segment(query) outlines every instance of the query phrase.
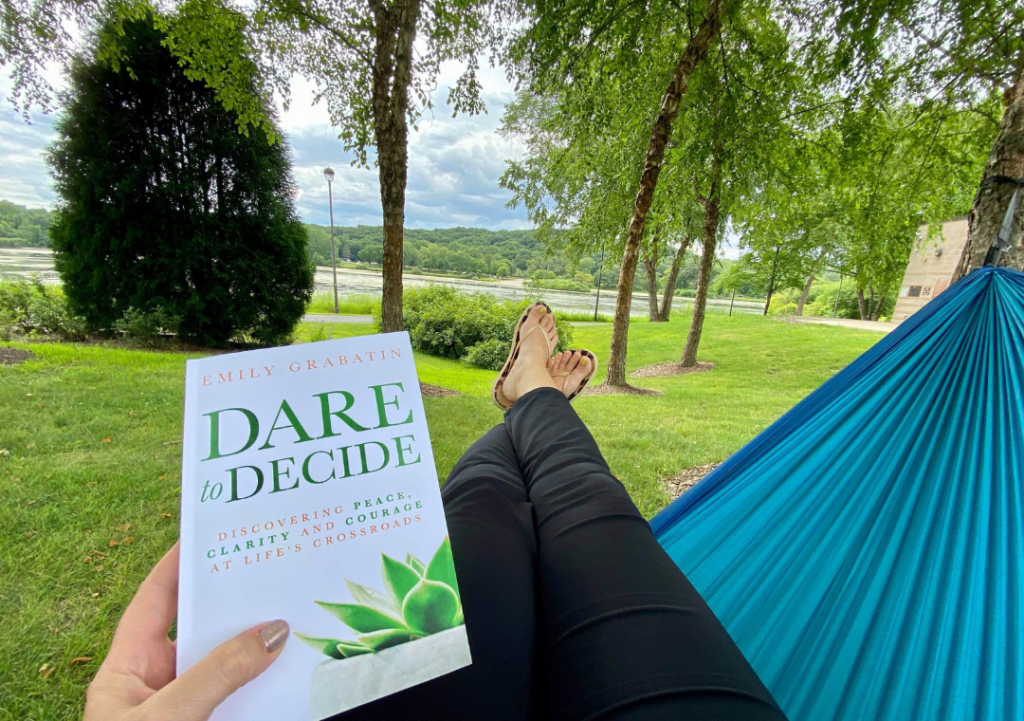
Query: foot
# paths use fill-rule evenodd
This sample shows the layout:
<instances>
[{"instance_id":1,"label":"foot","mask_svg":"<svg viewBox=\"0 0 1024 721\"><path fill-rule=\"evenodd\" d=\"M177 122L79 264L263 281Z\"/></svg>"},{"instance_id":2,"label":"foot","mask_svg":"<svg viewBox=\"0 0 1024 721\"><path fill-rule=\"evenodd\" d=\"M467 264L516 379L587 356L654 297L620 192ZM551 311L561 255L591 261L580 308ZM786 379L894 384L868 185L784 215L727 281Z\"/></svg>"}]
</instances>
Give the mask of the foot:
<instances>
[{"instance_id":1,"label":"foot","mask_svg":"<svg viewBox=\"0 0 1024 721\"><path fill-rule=\"evenodd\" d=\"M564 351L555 355L547 361L547 370L556 385L560 385L562 392L567 398L577 390L588 372L590 360L579 352Z\"/></svg>"},{"instance_id":2,"label":"foot","mask_svg":"<svg viewBox=\"0 0 1024 721\"><path fill-rule=\"evenodd\" d=\"M519 353L507 377L502 384L502 390L506 398L513 403L520 397L532 390L542 387L558 388L547 371L547 363L550 353L549 339L558 340L552 316L546 313L544 306L537 304L530 312L526 321L521 329L521 341ZM539 325L540 330L532 330Z\"/></svg>"}]
</instances>

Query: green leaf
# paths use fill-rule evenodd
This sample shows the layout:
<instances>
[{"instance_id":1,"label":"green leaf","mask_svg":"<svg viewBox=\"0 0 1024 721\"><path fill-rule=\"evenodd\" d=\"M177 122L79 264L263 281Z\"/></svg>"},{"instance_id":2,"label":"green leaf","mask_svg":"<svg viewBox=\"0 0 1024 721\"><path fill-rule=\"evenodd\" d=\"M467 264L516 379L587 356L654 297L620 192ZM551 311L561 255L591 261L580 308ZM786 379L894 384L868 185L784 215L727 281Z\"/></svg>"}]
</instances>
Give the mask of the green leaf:
<instances>
[{"instance_id":1,"label":"green leaf","mask_svg":"<svg viewBox=\"0 0 1024 721\"><path fill-rule=\"evenodd\" d=\"M459 599L453 590L446 584L425 579L417 584L408 594L403 605L403 616L408 627L428 635L454 627L459 608Z\"/></svg>"},{"instance_id":2,"label":"green leaf","mask_svg":"<svg viewBox=\"0 0 1024 721\"><path fill-rule=\"evenodd\" d=\"M342 654L344 658L350 658L355 656L373 653L374 649L358 642L348 641L340 641L337 645L337 651ZM380 633L387 633L385 632L377 632Z\"/></svg>"},{"instance_id":3,"label":"green leaf","mask_svg":"<svg viewBox=\"0 0 1024 721\"><path fill-rule=\"evenodd\" d=\"M426 565L417 558L408 553L406 553L405 563L415 570L422 578L426 571Z\"/></svg>"},{"instance_id":4,"label":"green leaf","mask_svg":"<svg viewBox=\"0 0 1024 721\"><path fill-rule=\"evenodd\" d=\"M464 624L464 616L462 608L460 607L453 623L453 628Z\"/></svg>"},{"instance_id":5,"label":"green leaf","mask_svg":"<svg viewBox=\"0 0 1024 721\"><path fill-rule=\"evenodd\" d=\"M421 576L414 569L402 562L382 554L382 564L381 573L386 587L397 607L401 608L404 600L409 591L421 580Z\"/></svg>"},{"instance_id":6,"label":"green leaf","mask_svg":"<svg viewBox=\"0 0 1024 721\"><path fill-rule=\"evenodd\" d=\"M377 651L402 644L419 637L408 630L384 630L373 633L359 636L359 641L367 647Z\"/></svg>"},{"instance_id":7,"label":"green leaf","mask_svg":"<svg viewBox=\"0 0 1024 721\"><path fill-rule=\"evenodd\" d=\"M459 598L459 591L449 536L447 535L431 560L424 576L426 579L446 584L454 591Z\"/></svg>"},{"instance_id":8,"label":"green leaf","mask_svg":"<svg viewBox=\"0 0 1024 721\"><path fill-rule=\"evenodd\" d=\"M399 619L383 613L376 609L358 604L344 604L316 601L316 603L358 633L368 633L388 629L400 629L405 628L405 624Z\"/></svg>"},{"instance_id":9,"label":"green leaf","mask_svg":"<svg viewBox=\"0 0 1024 721\"><path fill-rule=\"evenodd\" d=\"M387 615L395 617L400 617L400 609L388 595L374 589L346 580L346 584L349 590L356 602L362 605L373 608Z\"/></svg>"},{"instance_id":10,"label":"green leaf","mask_svg":"<svg viewBox=\"0 0 1024 721\"><path fill-rule=\"evenodd\" d=\"M294 635L312 648L319 652L336 659L341 659L345 657L338 647L342 642L336 639L312 637L295 631Z\"/></svg>"}]
</instances>

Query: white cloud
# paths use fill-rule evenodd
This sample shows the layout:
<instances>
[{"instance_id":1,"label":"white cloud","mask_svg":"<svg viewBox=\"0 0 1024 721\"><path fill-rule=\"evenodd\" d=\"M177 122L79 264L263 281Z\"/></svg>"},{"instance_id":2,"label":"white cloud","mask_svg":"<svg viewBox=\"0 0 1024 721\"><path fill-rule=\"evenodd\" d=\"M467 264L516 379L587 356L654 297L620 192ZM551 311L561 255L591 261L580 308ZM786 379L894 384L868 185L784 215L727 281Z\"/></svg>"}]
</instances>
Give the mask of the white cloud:
<instances>
[{"instance_id":1,"label":"white cloud","mask_svg":"<svg viewBox=\"0 0 1024 721\"><path fill-rule=\"evenodd\" d=\"M522 209L510 210L504 206L511 196L497 184L507 159L515 155L515 147L496 135L505 103L514 95L501 70L484 66L479 73L488 113L477 116L452 118L446 102L449 87L462 71L458 63L445 63L433 95L434 108L425 112L417 132L410 132L406 226L428 228L461 225L496 229L531 228ZM376 168L353 168L351 154L345 153L323 105L313 105L315 85L297 75L292 81L290 109L279 108L281 125L291 148L295 181L298 187L295 206L304 221L324 224L328 223L327 188L322 172L328 164L337 171L333 187L335 222L340 225L381 224L380 198ZM0 198L35 207L51 207L56 197L43 158L44 147L54 139L53 117L33 112L31 125L26 124L7 101L0 108ZM0 76L0 92L6 97L12 88L9 75ZM50 80L59 86L64 83L58 73L49 73Z\"/></svg>"}]
</instances>

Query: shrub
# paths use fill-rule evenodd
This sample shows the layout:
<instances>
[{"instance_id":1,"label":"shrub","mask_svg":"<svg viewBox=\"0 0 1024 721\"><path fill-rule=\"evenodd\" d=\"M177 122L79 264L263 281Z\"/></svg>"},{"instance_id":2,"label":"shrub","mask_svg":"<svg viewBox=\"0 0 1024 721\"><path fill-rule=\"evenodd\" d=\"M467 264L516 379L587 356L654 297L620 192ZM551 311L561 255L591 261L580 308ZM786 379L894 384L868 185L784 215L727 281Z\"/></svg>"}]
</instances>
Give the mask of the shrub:
<instances>
[{"instance_id":1,"label":"shrub","mask_svg":"<svg viewBox=\"0 0 1024 721\"><path fill-rule=\"evenodd\" d=\"M545 289L584 292L589 292L592 287L576 280L565 278L559 278L547 279L534 277L525 282L526 287L533 289Z\"/></svg>"},{"instance_id":2,"label":"shrub","mask_svg":"<svg viewBox=\"0 0 1024 721\"><path fill-rule=\"evenodd\" d=\"M124 337L147 341L152 340L159 336L176 334L180 323L180 318L169 314L161 309L148 312L135 308L129 307L122 318L115 322L112 329L115 333Z\"/></svg>"},{"instance_id":3,"label":"shrub","mask_svg":"<svg viewBox=\"0 0 1024 721\"><path fill-rule=\"evenodd\" d=\"M34 278L31 282L23 280L0 281L0 338L7 340L18 334L23 335L41 334L54 335L66 340L80 340L85 338L87 329L85 320L72 312L61 289L47 286Z\"/></svg>"},{"instance_id":4,"label":"shrub","mask_svg":"<svg viewBox=\"0 0 1024 721\"><path fill-rule=\"evenodd\" d=\"M505 360L518 319L531 301L511 302L499 302L489 295L469 293L445 285L433 285L406 291L403 301L403 320L414 348L429 354L456 359L465 358L468 362L485 368L498 369ZM572 329L568 322L555 317L560 339L556 350L565 350L572 343ZM374 315L379 329L381 312L377 308ZM500 354L500 359L495 366L495 360Z\"/></svg>"},{"instance_id":5,"label":"shrub","mask_svg":"<svg viewBox=\"0 0 1024 721\"><path fill-rule=\"evenodd\" d=\"M469 348L465 357L466 362L477 367L493 370L499 370L507 358L509 350L509 343L498 338L492 338L481 342Z\"/></svg>"}]
</instances>

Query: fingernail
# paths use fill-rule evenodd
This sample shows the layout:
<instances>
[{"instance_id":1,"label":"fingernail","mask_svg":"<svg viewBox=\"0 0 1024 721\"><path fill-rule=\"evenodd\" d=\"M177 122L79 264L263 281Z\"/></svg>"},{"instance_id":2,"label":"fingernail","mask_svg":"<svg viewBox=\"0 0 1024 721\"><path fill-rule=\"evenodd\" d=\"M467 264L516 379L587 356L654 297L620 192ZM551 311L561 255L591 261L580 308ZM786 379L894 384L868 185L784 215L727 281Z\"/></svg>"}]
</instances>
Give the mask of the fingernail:
<instances>
[{"instance_id":1,"label":"fingernail","mask_svg":"<svg viewBox=\"0 0 1024 721\"><path fill-rule=\"evenodd\" d=\"M258 632L258 635L268 653L272 653L282 646L286 640L289 632L289 627L286 621L282 620L275 620L263 626Z\"/></svg>"}]
</instances>

